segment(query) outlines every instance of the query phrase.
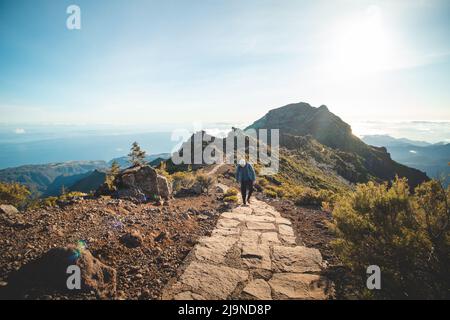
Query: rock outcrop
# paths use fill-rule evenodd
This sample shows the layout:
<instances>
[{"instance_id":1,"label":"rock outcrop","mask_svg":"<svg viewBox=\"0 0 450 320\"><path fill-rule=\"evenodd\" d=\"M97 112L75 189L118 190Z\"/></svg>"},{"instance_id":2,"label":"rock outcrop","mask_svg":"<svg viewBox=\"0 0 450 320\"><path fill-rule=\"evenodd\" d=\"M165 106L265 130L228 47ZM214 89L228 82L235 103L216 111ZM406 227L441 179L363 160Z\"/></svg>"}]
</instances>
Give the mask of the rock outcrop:
<instances>
[{"instance_id":1,"label":"rock outcrop","mask_svg":"<svg viewBox=\"0 0 450 320\"><path fill-rule=\"evenodd\" d=\"M114 183L117 190L116 196L120 198L130 199L135 201L144 202L156 199L160 197L166 199L170 198L171 192L170 185L166 178L160 175L158 175L155 169L148 165L141 166L134 166L121 171L115 179Z\"/></svg>"},{"instance_id":2,"label":"rock outcrop","mask_svg":"<svg viewBox=\"0 0 450 320\"><path fill-rule=\"evenodd\" d=\"M25 221L23 216L14 206L10 205L0 205L0 221L1 221L7 225L14 228L25 228L31 226L31 224Z\"/></svg>"}]
</instances>

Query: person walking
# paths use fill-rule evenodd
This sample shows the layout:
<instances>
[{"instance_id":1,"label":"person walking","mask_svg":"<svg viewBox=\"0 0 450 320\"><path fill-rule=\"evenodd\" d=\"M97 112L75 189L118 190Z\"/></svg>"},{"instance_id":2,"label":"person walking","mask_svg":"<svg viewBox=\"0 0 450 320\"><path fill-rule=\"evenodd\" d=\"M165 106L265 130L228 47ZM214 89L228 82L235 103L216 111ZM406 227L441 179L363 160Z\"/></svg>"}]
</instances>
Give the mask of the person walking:
<instances>
[{"instance_id":1,"label":"person walking","mask_svg":"<svg viewBox=\"0 0 450 320\"><path fill-rule=\"evenodd\" d=\"M237 167L236 172L236 180L240 183L243 202L244 206L245 205L250 202L250 198L252 194L253 190L253 185L256 179L256 174L254 170L253 166L244 159L241 159Z\"/></svg>"}]
</instances>

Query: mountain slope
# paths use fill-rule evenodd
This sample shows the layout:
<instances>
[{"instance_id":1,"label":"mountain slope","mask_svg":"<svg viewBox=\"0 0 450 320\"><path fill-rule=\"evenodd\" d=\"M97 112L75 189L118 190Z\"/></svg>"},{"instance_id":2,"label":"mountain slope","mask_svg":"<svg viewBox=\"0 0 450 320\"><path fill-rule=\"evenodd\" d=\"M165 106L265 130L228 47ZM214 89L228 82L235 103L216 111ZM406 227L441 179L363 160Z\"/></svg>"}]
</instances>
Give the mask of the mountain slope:
<instances>
[{"instance_id":1,"label":"mountain slope","mask_svg":"<svg viewBox=\"0 0 450 320\"><path fill-rule=\"evenodd\" d=\"M96 169L106 169L107 167L105 161L70 161L72 162L55 163L40 165L28 165L0 170L0 181L9 182L17 182L26 185L34 194L39 195L45 194L47 190L58 177L81 175L79 178L84 178L83 174L90 172ZM53 190L61 190L54 185L50 188ZM69 178L71 185L75 181Z\"/></svg>"},{"instance_id":2,"label":"mountain slope","mask_svg":"<svg viewBox=\"0 0 450 320\"><path fill-rule=\"evenodd\" d=\"M424 181L428 180L426 174L420 171L400 164L392 160L385 148L380 148L367 145L357 137L352 134L351 127L337 116L330 112L326 106L316 108L306 103L298 103L271 110L263 117L245 129L280 129L280 145L289 149L299 148L292 141L292 137L300 137L309 135L323 145L335 150L338 154L341 161L354 168L356 175L348 175L344 177L351 182L365 182L369 180L384 181L392 180L396 175L408 178L410 186L414 187Z\"/></svg>"},{"instance_id":3,"label":"mountain slope","mask_svg":"<svg viewBox=\"0 0 450 320\"><path fill-rule=\"evenodd\" d=\"M90 173L70 186L70 191L77 191L87 193L97 190L105 181L107 176L105 172L97 171L99 170L94 170L94 171Z\"/></svg>"}]
</instances>

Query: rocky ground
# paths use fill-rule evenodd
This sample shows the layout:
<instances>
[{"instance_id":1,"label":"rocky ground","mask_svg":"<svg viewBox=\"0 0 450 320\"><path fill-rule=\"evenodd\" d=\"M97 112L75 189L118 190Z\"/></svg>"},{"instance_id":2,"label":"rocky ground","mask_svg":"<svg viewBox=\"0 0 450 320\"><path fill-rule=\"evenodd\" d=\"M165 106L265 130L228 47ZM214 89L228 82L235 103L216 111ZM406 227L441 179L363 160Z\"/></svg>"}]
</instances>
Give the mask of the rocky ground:
<instances>
[{"instance_id":1,"label":"rocky ground","mask_svg":"<svg viewBox=\"0 0 450 320\"><path fill-rule=\"evenodd\" d=\"M223 204L214 192L212 194L186 198L172 199L164 205L144 204L136 204L132 202L104 197L97 199L79 200L62 208L52 207L20 213L19 222L12 224L11 221L0 220L0 294L7 298L11 288L8 278L11 274L38 258L52 248L66 247L71 244L84 243L91 254L104 264L115 269L117 273L117 292L113 299L158 299L161 293L161 289L176 272L178 268L196 243L199 237L209 235L216 224L218 213ZM41 299L65 299L69 298L92 299L99 298L95 292L72 295L24 287L20 288L18 298Z\"/></svg>"}]
</instances>

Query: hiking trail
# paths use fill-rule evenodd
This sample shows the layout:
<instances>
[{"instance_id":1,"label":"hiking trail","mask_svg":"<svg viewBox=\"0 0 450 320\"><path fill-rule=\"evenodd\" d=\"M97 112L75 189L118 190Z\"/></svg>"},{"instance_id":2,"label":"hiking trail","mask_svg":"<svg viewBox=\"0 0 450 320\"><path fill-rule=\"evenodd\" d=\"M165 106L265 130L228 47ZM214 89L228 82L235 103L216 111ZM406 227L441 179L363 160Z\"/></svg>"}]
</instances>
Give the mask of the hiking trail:
<instances>
[{"instance_id":1,"label":"hiking trail","mask_svg":"<svg viewBox=\"0 0 450 320\"><path fill-rule=\"evenodd\" d=\"M319 250L296 245L296 239L290 221L284 218L271 206L254 198L249 206L240 206L221 214L215 228L210 237L201 237L186 259L179 271L179 276L168 283L163 291L162 299L195 300L212 299L216 300L229 299L254 299L258 300L285 299L328 299L332 291L332 283L320 274L324 266Z\"/></svg>"}]
</instances>

